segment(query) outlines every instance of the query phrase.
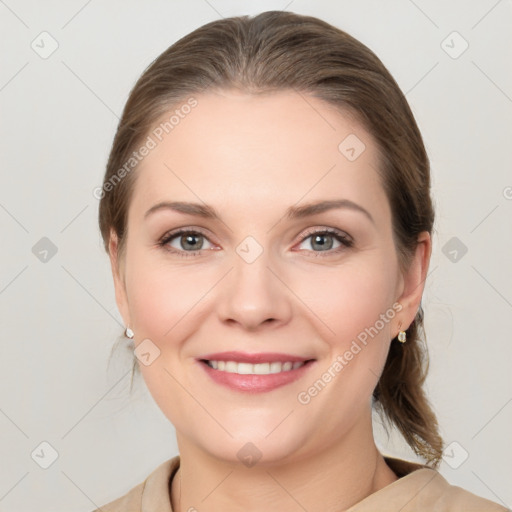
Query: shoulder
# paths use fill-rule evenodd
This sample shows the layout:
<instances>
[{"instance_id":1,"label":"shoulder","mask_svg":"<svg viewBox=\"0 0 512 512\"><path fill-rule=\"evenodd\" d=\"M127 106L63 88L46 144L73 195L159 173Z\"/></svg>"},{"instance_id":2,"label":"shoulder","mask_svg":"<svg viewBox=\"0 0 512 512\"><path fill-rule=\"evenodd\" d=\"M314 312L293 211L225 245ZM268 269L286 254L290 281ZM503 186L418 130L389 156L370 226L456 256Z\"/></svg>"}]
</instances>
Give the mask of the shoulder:
<instances>
[{"instance_id":1,"label":"shoulder","mask_svg":"<svg viewBox=\"0 0 512 512\"><path fill-rule=\"evenodd\" d=\"M414 509L434 510L441 512L455 511L466 512L506 512L508 509L497 503L479 496L460 487L451 484L439 473L432 469L421 469L418 475L418 482L424 484L424 488L418 489L417 496L411 499L416 505Z\"/></svg>"},{"instance_id":2,"label":"shoulder","mask_svg":"<svg viewBox=\"0 0 512 512\"><path fill-rule=\"evenodd\" d=\"M428 512L508 512L508 509L499 504L476 495L460 487L451 484L437 471L428 467L406 461L385 457L387 463L399 478L389 485L372 494L351 508L346 512L368 512L372 511L387 512Z\"/></svg>"},{"instance_id":3,"label":"shoulder","mask_svg":"<svg viewBox=\"0 0 512 512\"><path fill-rule=\"evenodd\" d=\"M440 474L438 480L439 492L432 501L436 508L436 510L445 511L484 512L506 512L511 510L499 504L474 494L460 487L448 483Z\"/></svg>"},{"instance_id":4,"label":"shoulder","mask_svg":"<svg viewBox=\"0 0 512 512\"><path fill-rule=\"evenodd\" d=\"M125 494L118 498L96 509L91 512L130 512L134 510L142 510L150 512L172 512L169 497L169 482L179 466L179 456L175 456L159 465L145 480L134 487Z\"/></svg>"},{"instance_id":5,"label":"shoulder","mask_svg":"<svg viewBox=\"0 0 512 512\"><path fill-rule=\"evenodd\" d=\"M146 481L144 481L133 488L124 495L94 510L93 512L124 512L132 509L137 510L141 508L142 496Z\"/></svg>"}]
</instances>

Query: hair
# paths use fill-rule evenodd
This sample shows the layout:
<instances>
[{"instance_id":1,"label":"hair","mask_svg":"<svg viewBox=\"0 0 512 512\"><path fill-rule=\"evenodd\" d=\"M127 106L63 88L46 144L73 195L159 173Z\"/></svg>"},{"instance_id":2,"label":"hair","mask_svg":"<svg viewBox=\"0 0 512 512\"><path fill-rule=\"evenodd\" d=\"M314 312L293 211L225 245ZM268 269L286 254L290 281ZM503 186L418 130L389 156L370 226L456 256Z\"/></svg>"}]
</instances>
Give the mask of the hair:
<instances>
[{"instance_id":1,"label":"hair","mask_svg":"<svg viewBox=\"0 0 512 512\"><path fill-rule=\"evenodd\" d=\"M99 224L105 248L108 253L111 232L118 238L118 258L122 257L127 233L127 214L137 173L120 171L157 121L173 107L208 89L239 89L252 94L291 90L319 98L342 112L352 114L373 137L379 152L378 172L391 208L393 233L400 269L406 271L418 244L418 236L422 231L433 232L434 211L430 193L430 165L420 132L404 94L379 58L366 46L345 32L317 18L279 11L268 11L253 17L245 16L228 18L208 23L180 39L166 50L147 67L130 92L115 135L105 172L102 195L99 207ZM441 460L443 445L437 421L423 388L428 369L428 357L423 326L422 304L407 331L407 342L402 344L393 339L381 377L373 393L373 406L385 421L386 428L395 425L413 451L434 468ZM137 364L134 357L132 375Z\"/></svg>"}]
</instances>

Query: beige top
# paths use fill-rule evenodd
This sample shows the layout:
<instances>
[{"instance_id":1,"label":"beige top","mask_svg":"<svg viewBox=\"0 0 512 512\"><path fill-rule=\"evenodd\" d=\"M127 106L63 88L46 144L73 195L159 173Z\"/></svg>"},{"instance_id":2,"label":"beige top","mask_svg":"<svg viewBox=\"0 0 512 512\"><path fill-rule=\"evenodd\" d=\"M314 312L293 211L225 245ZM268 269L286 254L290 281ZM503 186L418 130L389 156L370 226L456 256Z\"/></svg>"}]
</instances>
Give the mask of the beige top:
<instances>
[{"instance_id":1,"label":"beige top","mask_svg":"<svg viewBox=\"0 0 512 512\"><path fill-rule=\"evenodd\" d=\"M510 510L498 504L475 495L459 487L451 485L436 470L417 464L385 456L386 462L397 475L399 479L367 497L347 510L347 512L485 512L510 512ZM123 496L92 512L172 512L170 500L170 483L180 464L179 456L175 456L160 465L143 481Z\"/></svg>"}]
</instances>

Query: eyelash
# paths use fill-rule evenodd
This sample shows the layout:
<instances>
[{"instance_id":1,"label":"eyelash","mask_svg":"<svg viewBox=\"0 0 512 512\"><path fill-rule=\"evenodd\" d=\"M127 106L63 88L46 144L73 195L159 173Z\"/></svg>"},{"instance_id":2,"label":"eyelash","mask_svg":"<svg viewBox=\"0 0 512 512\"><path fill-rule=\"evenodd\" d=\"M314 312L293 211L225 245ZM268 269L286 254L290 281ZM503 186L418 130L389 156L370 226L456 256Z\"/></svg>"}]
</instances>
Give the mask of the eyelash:
<instances>
[{"instance_id":1,"label":"eyelash","mask_svg":"<svg viewBox=\"0 0 512 512\"><path fill-rule=\"evenodd\" d=\"M332 255L339 252L345 248L351 248L355 242L338 230L330 228L324 228L320 230L308 230L304 235L300 242L301 245L308 237L317 234L324 234L333 235L334 238L342 244L342 246L335 249L324 251L309 251L315 253L315 257L324 257ZM172 240L182 234L188 234L201 235L208 239L205 233L198 229L179 229L179 230L167 233L159 240L158 245L167 251L182 257L192 257L198 255L202 250L192 251L185 251L177 250L167 245ZM327 254L321 254L325 252Z\"/></svg>"}]
</instances>

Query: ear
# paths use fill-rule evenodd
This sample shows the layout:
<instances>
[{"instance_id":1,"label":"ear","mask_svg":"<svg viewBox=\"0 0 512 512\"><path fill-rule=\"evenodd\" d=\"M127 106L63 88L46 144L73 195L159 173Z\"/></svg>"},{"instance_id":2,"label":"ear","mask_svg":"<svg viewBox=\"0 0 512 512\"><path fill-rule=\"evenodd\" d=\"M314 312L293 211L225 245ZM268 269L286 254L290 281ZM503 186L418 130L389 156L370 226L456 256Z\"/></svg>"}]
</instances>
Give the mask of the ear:
<instances>
[{"instance_id":1,"label":"ear","mask_svg":"<svg viewBox=\"0 0 512 512\"><path fill-rule=\"evenodd\" d=\"M419 234L417 247L409 268L406 273L402 275L403 289L401 296L396 300L402 305L402 309L400 313L397 317L399 322L396 327L395 337L400 330L406 330L414 320L420 306L423 293L432 250L432 246L430 234L425 231Z\"/></svg>"},{"instance_id":2,"label":"ear","mask_svg":"<svg viewBox=\"0 0 512 512\"><path fill-rule=\"evenodd\" d=\"M122 266L118 260L118 253L119 249L117 233L111 228L109 242L109 255L114 284L116 301L120 313L126 326L130 326L130 317L123 271Z\"/></svg>"}]
</instances>

